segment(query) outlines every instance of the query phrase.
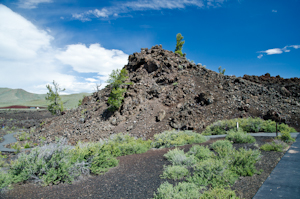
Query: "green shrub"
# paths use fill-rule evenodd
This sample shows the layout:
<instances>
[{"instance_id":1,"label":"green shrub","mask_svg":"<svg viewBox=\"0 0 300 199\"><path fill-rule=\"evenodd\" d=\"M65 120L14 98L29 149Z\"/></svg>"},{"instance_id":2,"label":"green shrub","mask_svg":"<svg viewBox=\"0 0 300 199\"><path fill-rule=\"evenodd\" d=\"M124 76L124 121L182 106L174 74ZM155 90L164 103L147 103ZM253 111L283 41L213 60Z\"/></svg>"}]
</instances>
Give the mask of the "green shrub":
<instances>
[{"instance_id":1,"label":"green shrub","mask_svg":"<svg viewBox=\"0 0 300 199\"><path fill-rule=\"evenodd\" d=\"M126 91L126 89L118 88L113 88L108 99L108 104L110 105L109 110L114 111L118 110L120 107L124 98L124 94Z\"/></svg>"},{"instance_id":2,"label":"green shrub","mask_svg":"<svg viewBox=\"0 0 300 199\"><path fill-rule=\"evenodd\" d=\"M195 157L196 156L190 155L192 156L187 156L184 152L184 150L180 150L177 148L176 148L172 150L167 151L169 152L165 154L164 153L164 158L165 157L174 165L184 166L188 167L193 166L196 162L197 161Z\"/></svg>"},{"instance_id":3,"label":"green shrub","mask_svg":"<svg viewBox=\"0 0 300 199\"><path fill-rule=\"evenodd\" d=\"M236 130L236 123L238 122L241 129L247 132L275 132L276 130L276 124L274 121L268 120L264 120L260 118L254 118L251 117L247 118L237 118L229 120L220 120L208 126L203 132L204 135L214 135L227 134L227 131L234 130ZM291 132L295 132L297 131L293 128L292 128L285 124L281 124L277 126L279 131L283 131L285 130Z\"/></svg>"},{"instance_id":4,"label":"green shrub","mask_svg":"<svg viewBox=\"0 0 300 199\"><path fill-rule=\"evenodd\" d=\"M183 166L173 165L169 165L171 166L164 167L164 170L162 176L161 174L161 178L166 179L166 178L175 180L179 180L184 178L185 177L189 176L189 170Z\"/></svg>"},{"instance_id":5,"label":"green shrub","mask_svg":"<svg viewBox=\"0 0 300 199\"><path fill-rule=\"evenodd\" d=\"M80 142L78 143L74 150L75 155L75 159L79 159L79 161L87 161L91 159L91 158L99 153L108 153L109 156L114 157L122 156L126 155L144 153L150 149L150 145L151 141L152 140L144 141L141 139L136 139L128 135L124 135L120 133L118 134L111 135L110 139L106 142L102 141L97 143L84 143L84 144Z\"/></svg>"},{"instance_id":6,"label":"green shrub","mask_svg":"<svg viewBox=\"0 0 300 199\"><path fill-rule=\"evenodd\" d=\"M183 37L181 34L182 33L178 33L176 36L176 44L175 53L177 53L181 55L179 56L183 56L182 49L183 45L185 42L186 41L182 41Z\"/></svg>"},{"instance_id":7,"label":"green shrub","mask_svg":"<svg viewBox=\"0 0 300 199\"><path fill-rule=\"evenodd\" d=\"M154 140L151 145L152 147L157 148L161 148L186 145L186 144L201 143L202 143L208 140L208 138L207 138L202 135L201 134L190 131L179 131L173 130L171 131L165 131L159 134L155 134L154 136Z\"/></svg>"},{"instance_id":8,"label":"green shrub","mask_svg":"<svg viewBox=\"0 0 300 199\"><path fill-rule=\"evenodd\" d=\"M78 168L76 164L72 164L71 159L71 152L70 154L71 147L67 145L65 139L61 139L56 143L34 148L29 154L21 153L16 161L12 162L10 169L10 173L13 178L13 182L21 182L30 179L34 179L40 181L42 181L45 186L51 183L56 184L60 182L73 182L74 178L78 177L85 168L87 169L88 165L83 164L82 168Z\"/></svg>"},{"instance_id":9,"label":"green shrub","mask_svg":"<svg viewBox=\"0 0 300 199\"><path fill-rule=\"evenodd\" d=\"M280 140L276 140L272 141L272 143L267 143L261 146L260 149L266 151L273 151L284 152L282 151L288 147L288 145L286 143Z\"/></svg>"},{"instance_id":10,"label":"green shrub","mask_svg":"<svg viewBox=\"0 0 300 199\"><path fill-rule=\"evenodd\" d=\"M220 157L225 157L229 155L230 155L233 150L233 146L231 142L227 140L219 140L210 145L211 148L216 152L217 152Z\"/></svg>"},{"instance_id":11,"label":"green shrub","mask_svg":"<svg viewBox=\"0 0 300 199\"><path fill-rule=\"evenodd\" d=\"M189 177L187 180L192 183L195 183L198 187L203 186L207 186L209 185L213 187L226 186L235 182L238 176L227 167L229 167L225 160L221 159L215 159L209 158L211 159L204 160L197 163L194 167L194 169L193 176Z\"/></svg>"},{"instance_id":12,"label":"green shrub","mask_svg":"<svg viewBox=\"0 0 300 199\"><path fill-rule=\"evenodd\" d=\"M12 148L16 150L15 153L15 154L20 153L21 149L21 144L20 146L19 142L14 143L16 144L11 145L11 149Z\"/></svg>"},{"instance_id":13,"label":"green shrub","mask_svg":"<svg viewBox=\"0 0 300 199\"><path fill-rule=\"evenodd\" d=\"M8 173L3 172L5 171L0 170L0 189L1 191L8 188L12 182L12 176Z\"/></svg>"},{"instance_id":14,"label":"green shrub","mask_svg":"<svg viewBox=\"0 0 300 199\"><path fill-rule=\"evenodd\" d=\"M112 90L108 99L108 104L110 105L109 110L114 111L120 108L121 105L124 98L124 94L126 91L126 89L124 87L122 90L121 86L124 85L128 85L133 83L125 83L125 82L128 77L128 72L124 67L122 70L116 69L118 70L113 70L111 74L109 76L109 80L108 78L107 83L109 83L112 89Z\"/></svg>"},{"instance_id":15,"label":"green shrub","mask_svg":"<svg viewBox=\"0 0 300 199\"><path fill-rule=\"evenodd\" d=\"M230 188L226 189L222 188L214 188L207 191L204 191L200 198L201 199L238 199L234 191L230 190Z\"/></svg>"},{"instance_id":16,"label":"green shrub","mask_svg":"<svg viewBox=\"0 0 300 199\"><path fill-rule=\"evenodd\" d=\"M295 141L296 140L292 138L290 133L287 131L283 131L282 130L281 135L278 136L277 139L281 140L287 143L290 143Z\"/></svg>"},{"instance_id":17,"label":"green shrub","mask_svg":"<svg viewBox=\"0 0 300 199\"><path fill-rule=\"evenodd\" d=\"M232 143L254 143L256 141L254 137L248 134L242 130L237 131L231 130L229 132L228 130L228 135L226 137L227 140L232 141L234 142Z\"/></svg>"},{"instance_id":18,"label":"green shrub","mask_svg":"<svg viewBox=\"0 0 300 199\"><path fill-rule=\"evenodd\" d=\"M202 146L198 145L195 145L191 147L188 153L190 155L194 155L198 160L198 161L202 160L206 160L206 159L214 157L214 153L207 147Z\"/></svg>"},{"instance_id":19,"label":"green shrub","mask_svg":"<svg viewBox=\"0 0 300 199\"><path fill-rule=\"evenodd\" d=\"M167 182L161 184L157 191L157 193L154 193L154 199L184 199L199 199L200 195L200 191L199 189L195 184L186 182L180 182L175 186Z\"/></svg>"},{"instance_id":20,"label":"green shrub","mask_svg":"<svg viewBox=\"0 0 300 199\"><path fill-rule=\"evenodd\" d=\"M27 148L31 148L32 144L31 142L26 142L24 145L25 150Z\"/></svg>"},{"instance_id":21,"label":"green shrub","mask_svg":"<svg viewBox=\"0 0 300 199\"><path fill-rule=\"evenodd\" d=\"M231 153L231 160L229 164L230 164L230 169L234 172L240 176L251 176L256 173L258 173L256 169L255 168L255 164L260 158L260 154L261 154L259 150L250 150L252 149L246 150L242 148L241 148L238 150L233 150Z\"/></svg>"},{"instance_id":22,"label":"green shrub","mask_svg":"<svg viewBox=\"0 0 300 199\"><path fill-rule=\"evenodd\" d=\"M4 167L8 165L7 164L5 160L4 159L8 157L6 155L2 155L1 151L0 153L0 167Z\"/></svg>"},{"instance_id":23,"label":"green shrub","mask_svg":"<svg viewBox=\"0 0 300 199\"><path fill-rule=\"evenodd\" d=\"M22 141L24 141L26 138L26 140L30 140L30 135L28 133L24 132L23 131L19 137L19 140Z\"/></svg>"},{"instance_id":24,"label":"green shrub","mask_svg":"<svg viewBox=\"0 0 300 199\"><path fill-rule=\"evenodd\" d=\"M116 158L112 157L107 153L98 153L93 159L92 163L90 168L92 173L97 174L101 174L107 172L110 168L115 167L118 165L118 160Z\"/></svg>"},{"instance_id":25,"label":"green shrub","mask_svg":"<svg viewBox=\"0 0 300 199\"><path fill-rule=\"evenodd\" d=\"M223 71L221 66L220 65L218 69L219 73L219 74L223 74L224 76L226 69L223 69Z\"/></svg>"},{"instance_id":26,"label":"green shrub","mask_svg":"<svg viewBox=\"0 0 300 199\"><path fill-rule=\"evenodd\" d=\"M113 136L105 142L101 141L97 143L84 143L78 142L76 146L72 147L68 145L66 139L58 139L57 142L32 149L29 154L21 153L18 159L12 163L9 172L12 177L12 182L21 182L29 179L33 179L41 182L45 185L52 184L56 184L63 182L71 183L75 179L81 175L87 175L91 173L97 174L101 174L118 165L118 161L115 157L129 154L146 152L150 147L151 140L145 141L131 137L128 135L118 134Z\"/></svg>"},{"instance_id":27,"label":"green shrub","mask_svg":"<svg viewBox=\"0 0 300 199\"><path fill-rule=\"evenodd\" d=\"M150 149L151 140L149 140L145 141L140 138L138 139L136 139L128 135L124 135L120 133L111 136L108 142L105 146L105 147L109 147L107 149L103 149L103 151L110 151L112 155L112 156L116 157L121 156L133 154L137 154L144 153Z\"/></svg>"}]
</instances>

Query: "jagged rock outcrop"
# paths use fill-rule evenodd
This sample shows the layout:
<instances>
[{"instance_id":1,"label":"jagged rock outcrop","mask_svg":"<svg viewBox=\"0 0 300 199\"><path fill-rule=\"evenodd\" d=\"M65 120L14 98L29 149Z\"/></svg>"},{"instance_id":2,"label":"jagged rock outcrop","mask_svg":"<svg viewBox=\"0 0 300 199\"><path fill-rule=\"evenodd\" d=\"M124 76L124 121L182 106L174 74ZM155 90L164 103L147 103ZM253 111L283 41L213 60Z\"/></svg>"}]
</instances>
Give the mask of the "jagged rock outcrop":
<instances>
[{"instance_id":1,"label":"jagged rock outcrop","mask_svg":"<svg viewBox=\"0 0 300 199\"><path fill-rule=\"evenodd\" d=\"M186 58L167 50L157 45L150 49L142 48L140 53L135 53L129 56L128 64L124 66L129 72L129 80L133 85L126 85L127 91L124 96L124 100L120 109L114 113L109 112L107 102L110 91L110 86L85 98L79 108L67 111L65 115L46 120L44 125L39 129L38 133L32 134L37 138L42 135L47 138L49 142L54 140L54 136L63 136L68 138L73 145L79 140L86 141L96 141L107 137L114 133L125 132L137 137L150 138L155 134L170 129L188 129L200 132L208 125L218 120L249 116L264 117L270 111L278 113L284 121L299 130L300 114L299 94L296 85L292 86L283 85L273 82L269 85L249 76L244 78L219 74L204 67L200 64L191 63ZM284 86L286 90L277 90Z\"/></svg>"}]
</instances>

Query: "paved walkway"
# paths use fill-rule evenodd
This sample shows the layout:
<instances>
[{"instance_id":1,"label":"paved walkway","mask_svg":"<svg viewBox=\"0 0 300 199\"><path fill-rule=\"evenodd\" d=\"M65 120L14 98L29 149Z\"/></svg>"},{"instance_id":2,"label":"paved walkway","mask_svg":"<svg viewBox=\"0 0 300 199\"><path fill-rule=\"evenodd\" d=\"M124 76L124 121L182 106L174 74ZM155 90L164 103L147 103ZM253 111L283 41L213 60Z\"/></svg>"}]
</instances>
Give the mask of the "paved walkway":
<instances>
[{"instance_id":1,"label":"paved walkway","mask_svg":"<svg viewBox=\"0 0 300 199\"><path fill-rule=\"evenodd\" d=\"M15 139L14 135L22 132L14 132L16 133L11 133L3 136L4 141L0 143L0 152L13 152L17 151L15 149L7 148L4 147L5 145L17 142L16 137ZM29 149L23 149L20 151L31 150Z\"/></svg>"},{"instance_id":2,"label":"paved walkway","mask_svg":"<svg viewBox=\"0 0 300 199\"><path fill-rule=\"evenodd\" d=\"M274 199L278 198L291 199L300 199L300 136L297 136L296 140L282 158L270 175L260 188L256 194L253 199Z\"/></svg>"}]
</instances>

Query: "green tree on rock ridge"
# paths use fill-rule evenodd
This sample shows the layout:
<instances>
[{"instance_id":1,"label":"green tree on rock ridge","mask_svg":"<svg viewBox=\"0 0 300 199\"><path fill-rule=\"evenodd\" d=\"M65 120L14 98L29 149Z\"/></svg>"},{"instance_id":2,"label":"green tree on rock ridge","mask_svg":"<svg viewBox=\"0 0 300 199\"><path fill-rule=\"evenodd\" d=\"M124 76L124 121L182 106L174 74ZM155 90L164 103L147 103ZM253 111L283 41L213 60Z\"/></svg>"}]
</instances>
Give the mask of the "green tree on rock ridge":
<instances>
[{"instance_id":1,"label":"green tree on rock ridge","mask_svg":"<svg viewBox=\"0 0 300 199\"><path fill-rule=\"evenodd\" d=\"M109 110L111 111L115 111L120 108L121 105L124 98L124 93L126 92L126 88L121 88L122 85L128 85L131 83L125 83L125 82L128 77L128 72L124 67L122 70L116 69L118 70L113 70L111 74L109 76L109 80L108 78L107 83L109 83L112 89L112 90L108 99L108 104L110 105Z\"/></svg>"},{"instance_id":2,"label":"green tree on rock ridge","mask_svg":"<svg viewBox=\"0 0 300 199\"><path fill-rule=\"evenodd\" d=\"M175 51L175 53L181 54L179 55L183 56L182 50L183 44L186 42L181 40L184 38L181 34L182 33L178 33L176 36L176 42L177 40Z\"/></svg>"}]
</instances>

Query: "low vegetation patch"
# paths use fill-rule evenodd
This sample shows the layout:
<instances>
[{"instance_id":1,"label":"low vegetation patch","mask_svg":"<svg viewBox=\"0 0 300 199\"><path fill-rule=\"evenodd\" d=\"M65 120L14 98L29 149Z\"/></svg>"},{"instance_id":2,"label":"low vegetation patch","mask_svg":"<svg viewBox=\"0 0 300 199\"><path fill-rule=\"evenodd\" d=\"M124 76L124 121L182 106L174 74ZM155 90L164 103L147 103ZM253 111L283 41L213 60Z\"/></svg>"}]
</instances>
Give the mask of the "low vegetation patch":
<instances>
[{"instance_id":1,"label":"low vegetation patch","mask_svg":"<svg viewBox=\"0 0 300 199\"><path fill-rule=\"evenodd\" d=\"M248 134L242 130L237 131L231 130L228 132L228 136L227 134L226 139L233 142L234 143L254 143L256 141L254 137Z\"/></svg>"},{"instance_id":2,"label":"low vegetation patch","mask_svg":"<svg viewBox=\"0 0 300 199\"><path fill-rule=\"evenodd\" d=\"M216 155L207 147L206 147L198 145L195 145L191 147L188 153L190 155L196 156L195 157L198 161L205 160L211 158L212 158Z\"/></svg>"},{"instance_id":3,"label":"low vegetation patch","mask_svg":"<svg viewBox=\"0 0 300 199\"><path fill-rule=\"evenodd\" d=\"M200 189L193 183L184 182L180 182L175 186L167 182L166 182L162 184L161 184L157 191L157 193L154 193L154 199L181 199L185 198L190 199L198 199L200 196Z\"/></svg>"},{"instance_id":4,"label":"low vegetation patch","mask_svg":"<svg viewBox=\"0 0 300 199\"><path fill-rule=\"evenodd\" d=\"M231 130L236 130L236 124L238 121L239 125L239 129L240 127L243 131L256 133L257 132L276 132L276 122L271 120L264 120L260 118L254 118L251 117L247 118L237 118L229 120L224 120L215 122L207 127L203 133L205 135L217 135L226 134ZM281 132L286 131L291 132L295 132L297 131L293 128L283 123L278 125L278 130Z\"/></svg>"},{"instance_id":5,"label":"low vegetation patch","mask_svg":"<svg viewBox=\"0 0 300 199\"><path fill-rule=\"evenodd\" d=\"M281 132L281 135L280 135L276 138L287 143L291 143L295 141L295 139L291 137L291 136L290 132L286 131Z\"/></svg>"},{"instance_id":6,"label":"low vegetation patch","mask_svg":"<svg viewBox=\"0 0 300 199\"><path fill-rule=\"evenodd\" d=\"M171 131L165 131L159 134L154 135L154 140L151 145L152 147L157 148L161 148L186 145L187 144L202 143L208 140L209 139L200 134L195 132L189 131L181 131L173 130Z\"/></svg>"},{"instance_id":7,"label":"low vegetation patch","mask_svg":"<svg viewBox=\"0 0 300 199\"><path fill-rule=\"evenodd\" d=\"M220 158L223 158L227 156L232 153L233 149L233 147L232 142L231 142L227 140L219 140L210 145L211 149L212 149L218 154Z\"/></svg>"},{"instance_id":8,"label":"low vegetation patch","mask_svg":"<svg viewBox=\"0 0 300 199\"><path fill-rule=\"evenodd\" d=\"M162 175L161 174L161 178L166 179L180 180L190 175L189 170L184 166L174 165L171 165L164 167L164 171Z\"/></svg>"},{"instance_id":9,"label":"low vegetation patch","mask_svg":"<svg viewBox=\"0 0 300 199\"><path fill-rule=\"evenodd\" d=\"M237 151L233 146L232 141L226 140L219 140L207 147L196 145L190 148L190 149L186 154L184 151L177 148L169 151L164 155L172 164L172 165L164 167L164 171L161 177L176 180L180 179L185 181L179 183L174 186L166 182L162 184L154 194L154 198L213 198L237 198L234 191L231 190L229 186L234 184L237 179L241 176L251 176L256 173L258 174L263 171L256 171L255 164L260 158L260 152L261 151L241 148ZM241 137L236 135L232 136L232 140L237 140L238 143L245 143L245 140L252 142L251 138L243 137L244 132L232 132L235 133L240 133Z\"/></svg>"},{"instance_id":10,"label":"low vegetation patch","mask_svg":"<svg viewBox=\"0 0 300 199\"><path fill-rule=\"evenodd\" d=\"M205 192L201 195L200 199L224 199L222 198L227 199L236 199L238 198L235 193L234 191L230 190L230 188L226 189L222 188L214 188L207 191L203 191Z\"/></svg>"},{"instance_id":11,"label":"low vegetation patch","mask_svg":"<svg viewBox=\"0 0 300 199\"><path fill-rule=\"evenodd\" d=\"M284 142L280 140L275 140L270 143L267 143L261 146L260 149L266 151L274 151L283 152L288 146L289 145Z\"/></svg>"},{"instance_id":12,"label":"low vegetation patch","mask_svg":"<svg viewBox=\"0 0 300 199\"><path fill-rule=\"evenodd\" d=\"M180 149L176 148L172 150L171 150L163 156L167 158L173 165L177 165L186 167L190 167L194 165L197 162L195 156L191 156L187 154L185 154L183 150L178 150Z\"/></svg>"},{"instance_id":13,"label":"low vegetation patch","mask_svg":"<svg viewBox=\"0 0 300 199\"><path fill-rule=\"evenodd\" d=\"M70 183L82 175L97 174L101 174L107 172L109 169L118 165L118 161L116 157L130 154L146 152L150 147L151 141L145 141L131 137L128 135L119 134L112 136L108 140L95 143L83 143L79 142L75 147L68 145L66 139L58 139L56 143L53 143L39 147L33 148L29 154L21 153L18 158L9 165L9 169L7 173L2 172L0 175L0 187L2 188L6 187L10 184L30 180L43 184L43 185L56 184L63 182Z\"/></svg>"}]
</instances>

